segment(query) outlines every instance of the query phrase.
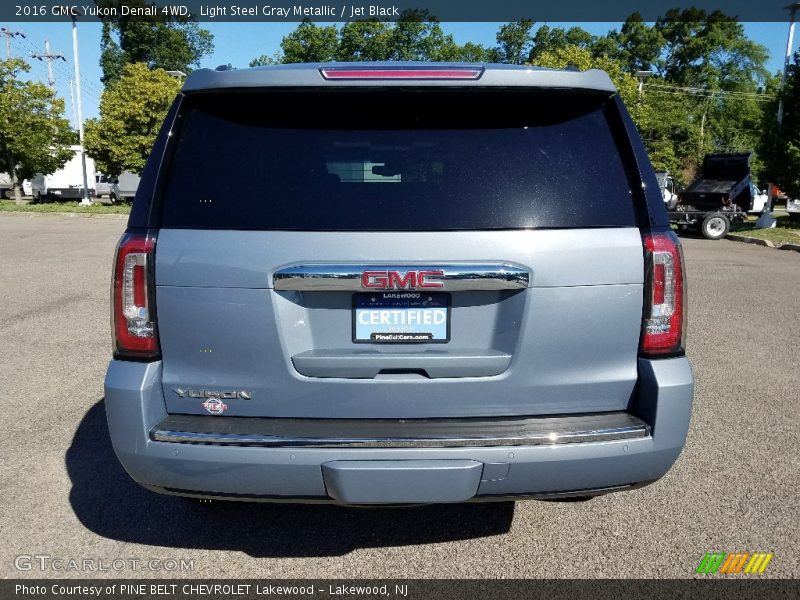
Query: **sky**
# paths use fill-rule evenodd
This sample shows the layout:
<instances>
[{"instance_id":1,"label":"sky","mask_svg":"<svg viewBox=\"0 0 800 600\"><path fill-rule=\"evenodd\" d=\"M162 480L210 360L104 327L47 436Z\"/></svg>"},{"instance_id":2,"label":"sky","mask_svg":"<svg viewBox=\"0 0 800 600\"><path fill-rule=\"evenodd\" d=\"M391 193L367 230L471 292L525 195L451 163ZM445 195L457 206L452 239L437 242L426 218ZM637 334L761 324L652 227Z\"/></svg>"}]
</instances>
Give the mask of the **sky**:
<instances>
[{"instance_id":1,"label":"sky","mask_svg":"<svg viewBox=\"0 0 800 600\"><path fill-rule=\"evenodd\" d=\"M215 53L202 59L201 67L213 68L221 64L231 64L236 67L247 67L250 60L263 54L272 55L278 50L281 38L295 28L297 23L239 23L224 22L201 24L214 34ZM71 114L69 81L74 78L71 23L23 23L1 24L15 31L21 31L26 37L12 37L11 51L13 56L26 59L32 67L30 78L46 83L47 79L46 62L30 58L31 53L44 52L44 40L49 39L51 52L63 52L66 61L56 60L53 65L58 95L66 100L67 114ZM79 23L77 27L83 115L84 119L96 117L102 88L99 63L101 27L99 23ZM782 70L788 33L788 23L744 23L746 34L753 40L767 47L771 55L767 67L772 73ZM454 35L456 43L463 44L470 41L488 46L495 45L495 35L501 23L442 23L443 30ZM621 27L621 23L593 23L547 23L548 25L565 27L578 26L598 36ZM800 46L800 34L796 34L793 52Z\"/></svg>"}]
</instances>

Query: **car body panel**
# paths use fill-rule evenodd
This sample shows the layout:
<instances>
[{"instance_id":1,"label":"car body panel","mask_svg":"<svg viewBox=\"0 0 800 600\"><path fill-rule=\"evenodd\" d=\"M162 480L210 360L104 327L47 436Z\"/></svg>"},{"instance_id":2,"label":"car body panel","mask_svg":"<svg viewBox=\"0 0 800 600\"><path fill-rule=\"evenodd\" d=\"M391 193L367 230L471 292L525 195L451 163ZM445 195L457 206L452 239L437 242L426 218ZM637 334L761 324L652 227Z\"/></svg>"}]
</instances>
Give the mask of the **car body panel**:
<instances>
[{"instance_id":1,"label":"car body panel","mask_svg":"<svg viewBox=\"0 0 800 600\"><path fill-rule=\"evenodd\" d=\"M204 399L180 397L174 389L243 389L253 393L251 401L227 401L227 416L390 417L509 414L542 414L619 410L627 405L636 380L636 353L640 332L643 266L640 234L637 228L584 230L420 233L320 232L246 232L161 230L158 245L156 275L165 396L170 413L204 414ZM291 264L323 260L366 265L380 263L512 262L530 270L530 287L524 290L464 291L451 293L451 341L430 357L430 346L370 344L353 347L350 337L353 318L352 293L335 291L278 291L271 289L274 271ZM434 378L426 371L432 357L447 355L454 361L477 352L499 352L511 357L508 369L494 376ZM350 353L350 369L341 365L325 378L303 377L292 359L313 351ZM404 372L365 379L351 375L356 365L404 351ZM441 235L447 235L448 249L441 249ZM488 405L484 399L488 394L497 398Z\"/></svg>"}]
</instances>

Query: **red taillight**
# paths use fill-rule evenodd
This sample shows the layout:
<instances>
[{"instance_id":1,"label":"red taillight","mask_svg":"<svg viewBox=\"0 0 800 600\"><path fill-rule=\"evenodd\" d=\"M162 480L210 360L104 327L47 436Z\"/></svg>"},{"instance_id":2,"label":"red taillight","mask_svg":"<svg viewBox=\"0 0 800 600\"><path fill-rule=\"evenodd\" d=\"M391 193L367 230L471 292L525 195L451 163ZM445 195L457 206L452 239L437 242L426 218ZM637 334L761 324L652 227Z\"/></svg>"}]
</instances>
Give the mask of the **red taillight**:
<instances>
[{"instance_id":1,"label":"red taillight","mask_svg":"<svg viewBox=\"0 0 800 600\"><path fill-rule=\"evenodd\" d=\"M114 356L118 358L155 359L160 354L155 316L153 281L153 263L156 240L155 235L140 233L126 233L119 242L115 259L112 292L112 317L114 333Z\"/></svg>"},{"instance_id":2,"label":"red taillight","mask_svg":"<svg viewBox=\"0 0 800 600\"><path fill-rule=\"evenodd\" d=\"M677 237L671 232L645 234L643 238L645 247L645 301L640 352L646 355L676 354L683 350L683 340L685 316L685 292L684 269L682 251Z\"/></svg>"},{"instance_id":3,"label":"red taillight","mask_svg":"<svg viewBox=\"0 0 800 600\"><path fill-rule=\"evenodd\" d=\"M478 80L484 72L483 67L414 67L410 68L398 66L386 68L364 67L328 67L320 68L320 72L323 78L330 80L355 79L406 79L410 80L445 79Z\"/></svg>"}]
</instances>

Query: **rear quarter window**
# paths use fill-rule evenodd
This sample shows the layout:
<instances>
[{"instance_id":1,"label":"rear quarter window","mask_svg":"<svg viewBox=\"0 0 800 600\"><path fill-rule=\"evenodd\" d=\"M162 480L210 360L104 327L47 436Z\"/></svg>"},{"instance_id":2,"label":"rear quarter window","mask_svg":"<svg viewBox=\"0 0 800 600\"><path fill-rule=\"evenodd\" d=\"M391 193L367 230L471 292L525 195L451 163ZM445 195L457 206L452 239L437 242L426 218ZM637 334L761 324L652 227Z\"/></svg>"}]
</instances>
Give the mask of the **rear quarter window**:
<instances>
[{"instance_id":1,"label":"rear quarter window","mask_svg":"<svg viewBox=\"0 0 800 600\"><path fill-rule=\"evenodd\" d=\"M486 89L439 90L370 90L292 91L213 93L188 95L184 102L161 196L163 228L377 231L603 227L634 226L635 220L630 184L604 111L608 98L590 94L500 92Z\"/></svg>"}]
</instances>

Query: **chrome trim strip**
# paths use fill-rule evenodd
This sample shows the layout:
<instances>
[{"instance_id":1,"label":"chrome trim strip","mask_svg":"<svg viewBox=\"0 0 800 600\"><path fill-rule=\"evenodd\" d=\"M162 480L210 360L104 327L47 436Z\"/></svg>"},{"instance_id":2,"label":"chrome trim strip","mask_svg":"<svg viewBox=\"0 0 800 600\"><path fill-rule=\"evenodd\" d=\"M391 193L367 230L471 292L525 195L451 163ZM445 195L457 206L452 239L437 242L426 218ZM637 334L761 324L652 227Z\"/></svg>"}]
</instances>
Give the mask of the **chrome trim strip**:
<instances>
[{"instance_id":1,"label":"chrome trim strip","mask_svg":"<svg viewBox=\"0 0 800 600\"><path fill-rule=\"evenodd\" d=\"M539 445L548 446L578 443L603 442L643 438L650 437L650 427L641 421L639 424L603 429L559 432L553 431L548 433L536 432L499 437L397 438L346 438L322 437L306 438L251 434L187 432L164 429L153 429L149 435L153 441L160 442L198 444L228 446L361 448L424 448L447 447L477 447Z\"/></svg>"},{"instance_id":2,"label":"chrome trim strip","mask_svg":"<svg viewBox=\"0 0 800 600\"><path fill-rule=\"evenodd\" d=\"M277 270L273 276L273 286L275 290L288 291L392 291L399 289L442 291L513 290L527 288L530 283L530 272L527 268L511 263L488 264L484 263L410 264L401 265L393 264L333 264L322 263L294 265ZM376 289L363 287L361 279L364 271L396 271L403 274L412 271L441 271L442 275L432 276L429 280L442 283L441 287L422 288L416 287Z\"/></svg>"}]
</instances>

